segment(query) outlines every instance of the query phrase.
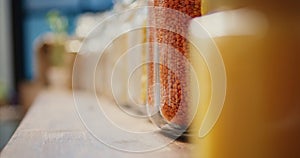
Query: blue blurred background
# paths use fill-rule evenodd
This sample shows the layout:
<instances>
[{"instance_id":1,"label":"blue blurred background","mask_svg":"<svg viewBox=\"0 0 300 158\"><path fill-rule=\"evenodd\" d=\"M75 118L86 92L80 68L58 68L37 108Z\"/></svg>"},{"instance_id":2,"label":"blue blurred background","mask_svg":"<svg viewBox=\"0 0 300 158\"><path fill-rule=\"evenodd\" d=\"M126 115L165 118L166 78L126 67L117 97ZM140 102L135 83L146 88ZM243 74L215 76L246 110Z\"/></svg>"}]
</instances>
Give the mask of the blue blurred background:
<instances>
[{"instance_id":1,"label":"blue blurred background","mask_svg":"<svg viewBox=\"0 0 300 158\"><path fill-rule=\"evenodd\" d=\"M36 58L34 50L34 44L37 38L46 33L51 31L47 18L47 14L49 11L56 10L63 16L67 18L68 24L67 32L71 37L74 33L77 18L82 14L87 12L100 13L112 9L113 5L113 0L34 0L19 0L17 1L1 0L0 8L1 12L0 16L1 20L1 29L0 36L1 34L0 64L1 62L0 71L0 101L4 96L7 103L18 103L18 94L20 81L30 81L34 79L36 72Z\"/></svg>"},{"instance_id":2,"label":"blue blurred background","mask_svg":"<svg viewBox=\"0 0 300 158\"><path fill-rule=\"evenodd\" d=\"M24 10L24 24L23 28L24 32L24 55L25 53L24 59L25 65L24 63L25 69L25 79L29 80L33 79L35 71L33 68L35 67L33 60L34 60L34 56L32 48L33 43L36 38L42 34L50 31L49 25L46 19L46 15L49 11L54 9L59 11L62 14L67 17L69 23L68 32L71 36L74 32L76 17L82 13L87 12L100 12L105 11L112 8L113 5L112 0L50 0L52 1L46 0L24 0L23 8Z\"/></svg>"}]
</instances>

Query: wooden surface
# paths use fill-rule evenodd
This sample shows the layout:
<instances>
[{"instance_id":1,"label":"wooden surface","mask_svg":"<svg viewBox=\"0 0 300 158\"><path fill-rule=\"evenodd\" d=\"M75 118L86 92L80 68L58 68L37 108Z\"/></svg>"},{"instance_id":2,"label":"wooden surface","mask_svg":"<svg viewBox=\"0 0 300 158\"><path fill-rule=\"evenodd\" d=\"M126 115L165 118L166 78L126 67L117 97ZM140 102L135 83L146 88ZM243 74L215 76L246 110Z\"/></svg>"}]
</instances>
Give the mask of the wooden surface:
<instances>
[{"instance_id":1,"label":"wooden surface","mask_svg":"<svg viewBox=\"0 0 300 158\"><path fill-rule=\"evenodd\" d=\"M77 158L85 157L92 158L100 158L115 157L119 158L136 157L167 158L165 157L177 158L190 157L190 151L192 147L186 143L176 141L161 149L150 152L137 153L125 152L113 149L102 143L90 134L81 121L74 105L74 101L71 92L55 91L48 90L41 93L32 106L9 142L1 153L0 157L3 158ZM122 114L115 113L113 120L125 121L121 118ZM113 111L118 108L115 106L103 105L108 107ZM142 127L151 126L149 122L144 122ZM111 133L103 133L103 135L108 135ZM122 141L126 142L126 137ZM134 120L126 120L126 122ZM134 122L130 124L135 124Z\"/></svg>"}]
</instances>

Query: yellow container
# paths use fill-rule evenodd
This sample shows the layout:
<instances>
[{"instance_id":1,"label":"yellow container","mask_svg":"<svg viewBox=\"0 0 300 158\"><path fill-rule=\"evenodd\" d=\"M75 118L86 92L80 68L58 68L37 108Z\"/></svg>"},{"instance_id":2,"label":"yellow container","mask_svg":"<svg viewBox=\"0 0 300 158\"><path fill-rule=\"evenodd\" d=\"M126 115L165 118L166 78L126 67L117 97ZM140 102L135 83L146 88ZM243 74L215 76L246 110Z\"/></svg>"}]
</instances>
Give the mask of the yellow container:
<instances>
[{"instance_id":1,"label":"yellow container","mask_svg":"<svg viewBox=\"0 0 300 158\"><path fill-rule=\"evenodd\" d=\"M200 92L199 99L198 110L191 128L191 133L198 136L190 139L196 146L194 153L194 157L210 158L256 158L291 157L300 157L300 153L299 149L300 143L300 72L299 33L293 31L296 27L296 23L291 20L296 14L289 12L287 7L280 11L287 11L284 16L280 16L275 12L275 8L270 8L263 5L259 7L252 7L261 11L256 11L252 9L239 9L224 11L220 11L216 13L194 19L191 24L190 30L191 34L191 41L195 45L191 45L192 63L196 74ZM216 93L222 96L222 88L216 88L216 84L222 85L222 80L213 78L212 74L223 72L221 69L214 69L211 65L219 65L224 64L224 68L226 79L226 90L224 104L219 106L211 103L215 101L212 96ZM218 50L223 60L219 61L217 55L204 55ZM200 27L207 31L211 38L207 38L201 30ZM193 91L192 95L197 96L195 88L195 80L192 84ZM199 98L194 96L194 102ZM222 102L221 96L218 102ZM210 109L214 112L209 113ZM292 4L290 4L291 8L293 10ZM214 48L211 44L215 44Z\"/></svg>"}]
</instances>

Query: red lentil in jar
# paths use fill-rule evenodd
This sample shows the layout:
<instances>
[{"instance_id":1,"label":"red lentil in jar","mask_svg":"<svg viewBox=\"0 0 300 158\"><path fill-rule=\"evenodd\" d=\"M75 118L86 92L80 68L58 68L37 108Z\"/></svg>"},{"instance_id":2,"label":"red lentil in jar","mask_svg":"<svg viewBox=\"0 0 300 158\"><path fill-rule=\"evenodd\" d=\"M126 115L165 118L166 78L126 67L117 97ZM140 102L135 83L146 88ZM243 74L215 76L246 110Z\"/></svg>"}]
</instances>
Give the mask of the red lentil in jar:
<instances>
[{"instance_id":1,"label":"red lentil in jar","mask_svg":"<svg viewBox=\"0 0 300 158\"><path fill-rule=\"evenodd\" d=\"M189 91L188 82L189 84L189 54L187 37L189 21L193 18L201 15L201 0L154 0L150 2L150 6L154 6L154 9L149 9L149 22L151 27L149 30L148 38L150 43L154 43L149 45L149 54L150 60L158 62L157 64L151 63L148 68L148 104L150 107L159 106L159 114L163 120L158 122L163 122L185 128L188 124L187 113L188 113ZM155 85L161 85L157 88L156 90Z\"/></svg>"}]
</instances>

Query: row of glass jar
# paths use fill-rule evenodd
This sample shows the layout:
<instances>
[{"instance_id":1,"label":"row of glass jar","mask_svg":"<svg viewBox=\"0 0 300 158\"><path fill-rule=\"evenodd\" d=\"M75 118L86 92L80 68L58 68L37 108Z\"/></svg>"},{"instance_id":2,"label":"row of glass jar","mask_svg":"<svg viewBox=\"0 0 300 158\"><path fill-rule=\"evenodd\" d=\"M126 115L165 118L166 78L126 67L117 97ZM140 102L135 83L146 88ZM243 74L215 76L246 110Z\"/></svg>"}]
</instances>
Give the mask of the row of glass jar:
<instances>
[{"instance_id":1,"label":"row of glass jar","mask_svg":"<svg viewBox=\"0 0 300 158\"><path fill-rule=\"evenodd\" d=\"M299 130L299 98L299 73L298 69L300 61L297 44L299 35L291 29L296 28L297 24L291 20L299 14L287 8L295 8L298 3L290 1L283 5L269 6L267 2L230 0L226 1L206 1L190 0L186 1L164 0L155 0L143 4L153 6L139 13L127 14L119 14L115 19L104 25L95 36L89 38L91 45L84 49L95 48L94 55L86 56L89 60L99 61L97 68L87 68L86 71L95 70L96 89L101 94L113 98L121 106L132 106L149 116L154 123L162 129L175 136L188 135L200 150L196 151L194 155L208 157L268 157L290 155L300 155L296 148L300 143ZM93 78L82 82L93 88ZM104 50L100 59L98 50ZM108 47L99 43L111 43ZM287 52L287 55L282 55L282 51ZM281 12L277 13L280 7Z\"/></svg>"}]
</instances>

